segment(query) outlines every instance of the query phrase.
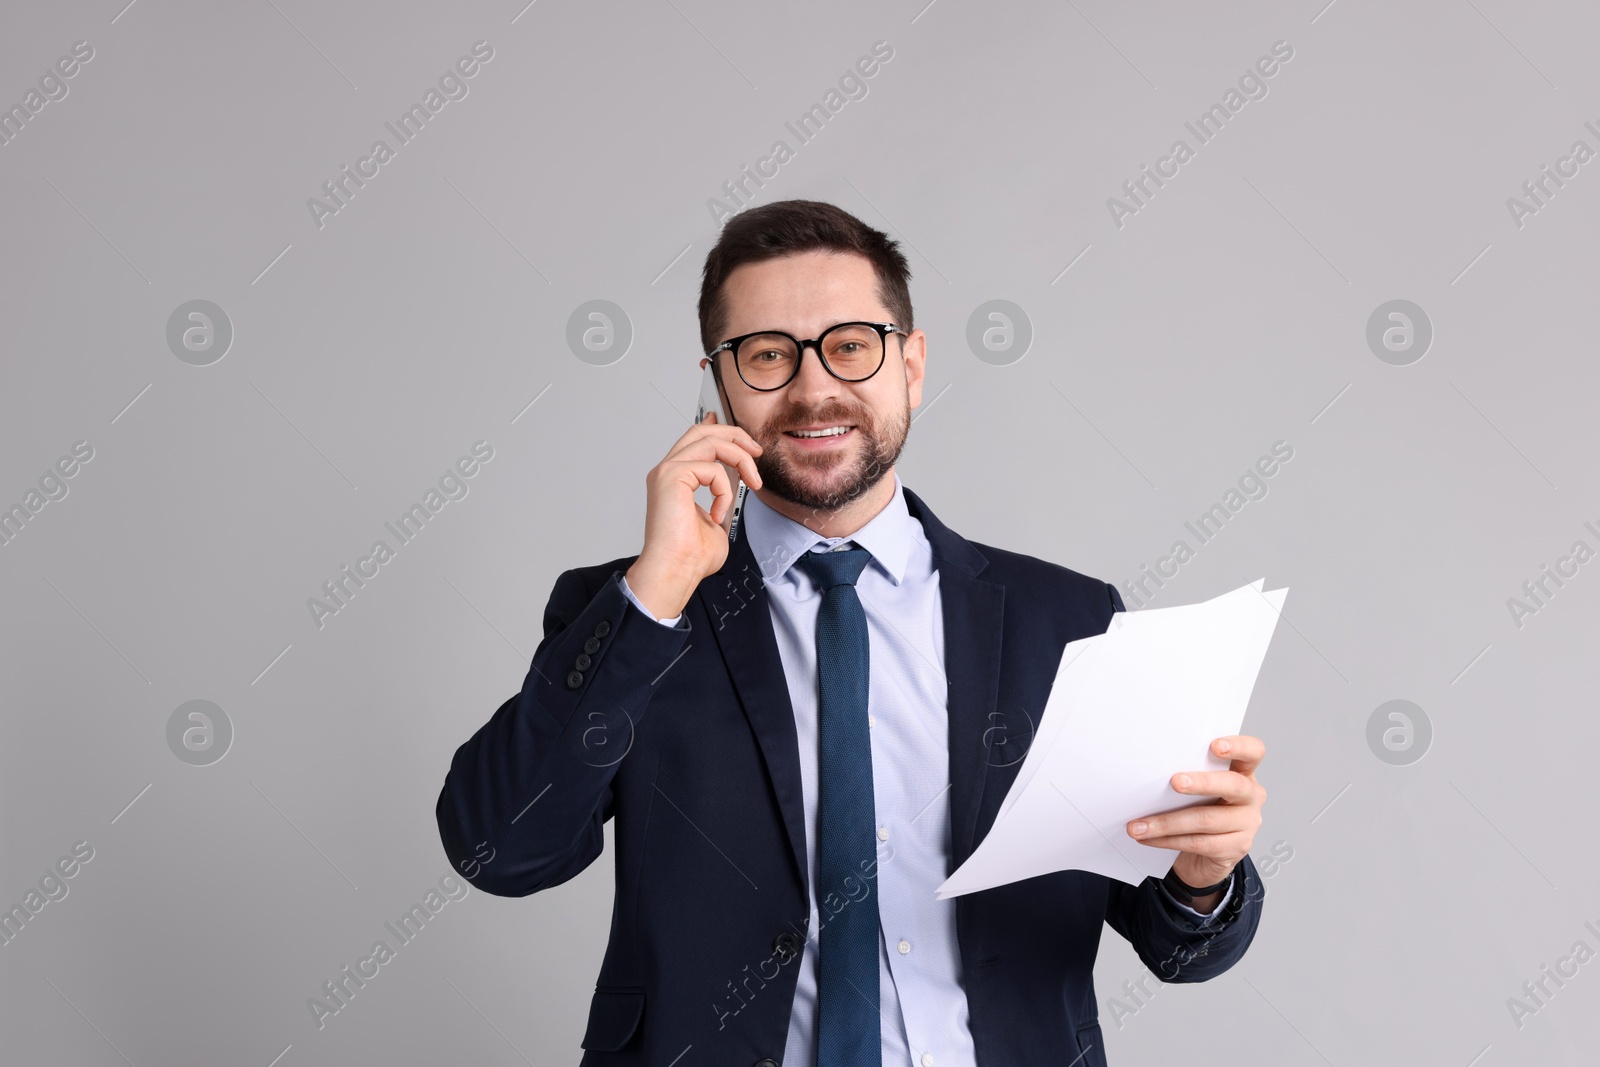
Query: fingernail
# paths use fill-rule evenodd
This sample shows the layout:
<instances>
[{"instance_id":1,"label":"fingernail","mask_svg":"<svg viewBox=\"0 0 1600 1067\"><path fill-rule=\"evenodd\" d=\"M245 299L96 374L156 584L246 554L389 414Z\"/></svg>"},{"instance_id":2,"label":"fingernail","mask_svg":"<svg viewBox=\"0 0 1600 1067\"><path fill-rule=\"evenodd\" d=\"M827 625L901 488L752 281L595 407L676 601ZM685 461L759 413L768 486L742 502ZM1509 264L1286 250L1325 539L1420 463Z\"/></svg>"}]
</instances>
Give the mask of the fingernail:
<instances>
[{"instance_id":1,"label":"fingernail","mask_svg":"<svg viewBox=\"0 0 1600 1067\"><path fill-rule=\"evenodd\" d=\"M1132 831L1135 836L1140 836L1144 835L1148 827L1147 823L1143 821L1139 821L1132 824Z\"/></svg>"},{"instance_id":2,"label":"fingernail","mask_svg":"<svg viewBox=\"0 0 1600 1067\"><path fill-rule=\"evenodd\" d=\"M1176 777L1176 782L1179 787L1186 788L1191 785L1191 779L1189 775L1185 774L1181 774Z\"/></svg>"},{"instance_id":3,"label":"fingernail","mask_svg":"<svg viewBox=\"0 0 1600 1067\"><path fill-rule=\"evenodd\" d=\"M1219 741L1217 747L1218 752L1221 754L1226 754L1231 751L1231 743L1227 741Z\"/></svg>"}]
</instances>

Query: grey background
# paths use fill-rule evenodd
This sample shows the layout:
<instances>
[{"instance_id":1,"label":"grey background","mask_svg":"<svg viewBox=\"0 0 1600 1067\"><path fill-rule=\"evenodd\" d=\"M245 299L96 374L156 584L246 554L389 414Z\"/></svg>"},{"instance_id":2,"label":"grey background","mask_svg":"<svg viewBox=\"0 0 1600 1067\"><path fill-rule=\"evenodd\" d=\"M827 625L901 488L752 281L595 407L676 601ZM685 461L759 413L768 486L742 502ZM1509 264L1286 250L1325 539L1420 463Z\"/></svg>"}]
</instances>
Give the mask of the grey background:
<instances>
[{"instance_id":1,"label":"grey background","mask_svg":"<svg viewBox=\"0 0 1600 1067\"><path fill-rule=\"evenodd\" d=\"M1109 928L1095 973L1111 1063L1536 1065L1593 1061L1600 965L1588 964L1519 1028L1506 1002L1600 924L1590 827L1600 563L1590 562L1519 628L1506 601L1580 539L1598 549L1593 291L1600 162L1588 165L1519 229L1505 201L1600 121L1594 9L1576 2L977 4L953 0L759 6L717 2L377 4L112 2L5 6L0 101L14 103L79 39L95 56L1 153L4 388L0 395L0 505L16 502L80 439L95 455L0 553L5 726L0 778L6 908L81 839L95 856L0 954L0 1023L8 1062L78 1064L574 1063L610 917L611 852L572 882L531 898L454 901L320 1031L305 1003L446 872L432 809L452 751L521 685L556 574L640 549L646 472L687 426L698 390L697 272L719 228L705 202L770 145L880 39L895 55L757 197L831 200L906 241L930 381L900 472L954 530L1123 584L1155 561L1279 439L1295 454L1151 603L1198 601L1260 577L1291 590L1245 724L1269 743L1257 861L1285 842L1255 945L1233 970L1204 986L1166 987L1118 1026L1111 998L1143 968ZM480 439L495 455L418 538L319 630L305 604ZM321 230L305 204L481 38L495 57ZM1137 215L1115 226L1105 203L1281 39L1295 56ZM1395 367L1367 348L1367 317L1396 298L1424 308L1435 334L1424 359ZM235 336L221 361L193 367L166 346L168 316L196 298L224 308ZM168 718L188 700L214 701L234 729L225 759L194 767L168 749ZM568 316L595 298L624 308L634 335L625 357L597 366L567 349ZM1400 698L1424 709L1433 731L1426 758L1393 766L1367 746L1368 717ZM966 346L969 316L997 298L1025 309L1033 336L1025 357L999 366Z\"/></svg>"}]
</instances>

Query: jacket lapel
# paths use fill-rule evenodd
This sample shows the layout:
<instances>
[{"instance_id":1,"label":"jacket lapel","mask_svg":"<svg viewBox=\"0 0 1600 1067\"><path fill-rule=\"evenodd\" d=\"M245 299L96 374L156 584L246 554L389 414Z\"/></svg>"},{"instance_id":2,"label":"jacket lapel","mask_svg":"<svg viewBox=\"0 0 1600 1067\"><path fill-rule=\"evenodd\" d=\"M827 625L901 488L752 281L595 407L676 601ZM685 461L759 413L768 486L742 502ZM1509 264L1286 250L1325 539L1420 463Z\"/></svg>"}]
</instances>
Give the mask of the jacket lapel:
<instances>
[{"instance_id":1,"label":"jacket lapel","mask_svg":"<svg viewBox=\"0 0 1600 1067\"><path fill-rule=\"evenodd\" d=\"M988 765L986 735L998 703L1004 587L977 577L988 562L972 544L943 525L913 492L902 485L910 514L923 525L940 579L948 700L948 732L952 841L951 872L972 853ZM797 735L792 706L772 624L763 575L745 536L733 541L723 568L700 584L697 594L757 742L780 808L792 856L804 895L810 894Z\"/></svg>"},{"instance_id":2,"label":"jacket lapel","mask_svg":"<svg viewBox=\"0 0 1600 1067\"><path fill-rule=\"evenodd\" d=\"M799 762L797 733L784 670L773 629L763 575L745 536L731 542L727 559L718 573L701 582L697 592L748 721L755 736L780 809L803 895L809 897L809 873L805 858L804 807Z\"/></svg>"},{"instance_id":3,"label":"jacket lapel","mask_svg":"<svg viewBox=\"0 0 1600 1067\"><path fill-rule=\"evenodd\" d=\"M1001 660L1004 586L977 578L988 562L969 541L945 527L913 492L902 486L911 515L920 521L929 540L940 580L948 698L947 704L951 819L951 873L972 854L988 767L987 733L997 707Z\"/></svg>"}]
</instances>

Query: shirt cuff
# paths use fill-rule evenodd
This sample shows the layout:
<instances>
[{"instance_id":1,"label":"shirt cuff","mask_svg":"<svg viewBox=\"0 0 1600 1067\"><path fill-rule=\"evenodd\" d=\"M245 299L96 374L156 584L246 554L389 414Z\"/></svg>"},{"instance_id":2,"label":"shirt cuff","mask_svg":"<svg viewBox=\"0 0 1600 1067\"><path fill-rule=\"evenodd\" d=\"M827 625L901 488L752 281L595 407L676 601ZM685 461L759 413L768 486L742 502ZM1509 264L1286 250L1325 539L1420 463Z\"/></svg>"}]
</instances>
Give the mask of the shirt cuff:
<instances>
[{"instance_id":1,"label":"shirt cuff","mask_svg":"<svg viewBox=\"0 0 1600 1067\"><path fill-rule=\"evenodd\" d=\"M1173 907L1194 918L1199 925L1207 925L1221 914L1233 894L1234 880L1231 878L1221 897L1210 913L1202 913L1178 900L1158 879L1158 890L1167 902Z\"/></svg>"},{"instance_id":2,"label":"shirt cuff","mask_svg":"<svg viewBox=\"0 0 1600 1067\"><path fill-rule=\"evenodd\" d=\"M647 610L629 586L624 575L620 580L621 586L625 595L642 613L663 625L675 628L682 617L681 613L671 618L657 618Z\"/></svg>"}]
</instances>

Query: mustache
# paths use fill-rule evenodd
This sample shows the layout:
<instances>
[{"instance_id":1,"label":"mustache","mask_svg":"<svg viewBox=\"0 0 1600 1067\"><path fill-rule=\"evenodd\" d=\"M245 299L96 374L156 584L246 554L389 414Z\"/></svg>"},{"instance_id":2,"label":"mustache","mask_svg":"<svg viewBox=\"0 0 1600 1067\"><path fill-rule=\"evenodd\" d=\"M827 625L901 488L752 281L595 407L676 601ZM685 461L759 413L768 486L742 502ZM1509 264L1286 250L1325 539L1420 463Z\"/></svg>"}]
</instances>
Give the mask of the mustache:
<instances>
[{"instance_id":1,"label":"mustache","mask_svg":"<svg viewBox=\"0 0 1600 1067\"><path fill-rule=\"evenodd\" d=\"M774 414L767 422L765 428L769 434L777 434L789 427L836 424L847 424L870 429L874 427L871 412L863 409L851 410L836 405L813 412L801 410L787 410Z\"/></svg>"}]
</instances>

